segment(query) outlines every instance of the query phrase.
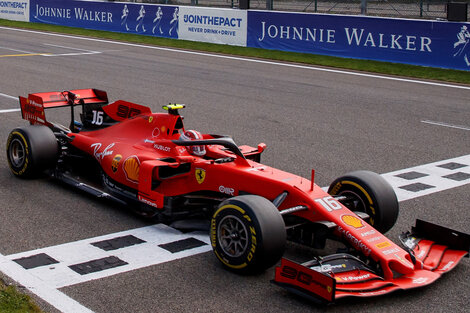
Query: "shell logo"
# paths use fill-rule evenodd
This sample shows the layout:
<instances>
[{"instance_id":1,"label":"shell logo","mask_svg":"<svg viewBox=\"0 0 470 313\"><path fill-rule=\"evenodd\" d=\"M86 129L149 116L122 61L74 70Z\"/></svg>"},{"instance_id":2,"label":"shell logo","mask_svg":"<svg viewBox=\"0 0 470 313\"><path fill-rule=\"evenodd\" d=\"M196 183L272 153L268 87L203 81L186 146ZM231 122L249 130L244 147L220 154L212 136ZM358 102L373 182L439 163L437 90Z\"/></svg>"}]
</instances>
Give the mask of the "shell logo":
<instances>
[{"instance_id":1,"label":"shell logo","mask_svg":"<svg viewBox=\"0 0 470 313\"><path fill-rule=\"evenodd\" d=\"M137 183L138 183L139 179L140 162L137 156L134 155L129 157L124 161L123 165L123 169L127 179L132 182Z\"/></svg>"},{"instance_id":2,"label":"shell logo","mask_svg":"<svg viewBox=\"0 0 470 313\"><path fill-rule=\"evenodd\" d=\"M112 161L111 166L113 173L116 173L118 169L119 163L122 158L122 155L118 154L116 155L115 155Z\"/></svg>"},{"instance_id":3,"label":"shell logo","mask_svg":"<svg viewBox=\"0 0 470 313\"><path fill-rule=\"evenodd\" d=\"M341 220L346 224L357 229L361 228L365 226L362 222L362 220L354 216L350 215L343 215L342 217L341 215Z\"/></svg>"},{"instance_id":4,"label":"shell logo","mask_svg":"<svg viewBox=\"0 0 470 313\"><path fill-rule=\"evenodd\" d=\"M380 249L383 249L392 245L388 242L382 242L375 245L375 246Z\"/></svg>"}]
</instances>

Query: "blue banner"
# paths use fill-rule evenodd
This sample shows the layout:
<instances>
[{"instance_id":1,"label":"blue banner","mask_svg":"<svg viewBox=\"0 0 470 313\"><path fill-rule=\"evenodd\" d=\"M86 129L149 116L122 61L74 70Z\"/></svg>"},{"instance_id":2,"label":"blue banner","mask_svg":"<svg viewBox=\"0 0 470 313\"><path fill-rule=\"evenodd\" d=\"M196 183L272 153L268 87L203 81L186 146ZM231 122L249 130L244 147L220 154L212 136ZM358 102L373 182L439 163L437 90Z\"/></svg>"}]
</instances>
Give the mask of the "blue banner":
<instances>
[{"instance_id":1,"label":"blue banner","mask_svg":"<svg viewBox=\"0 0 470 313\"><path fill-rule=\"evenodd\" d=\"M371 17L262 11L249 11L246 19L246 11L232 10L228 13L222 9L195 8L161 5L115 2L70 1L52 0L29 0L30 4L29 18L30 22L37 22L92 29L173 38L179 38L179 31L183 25L182 36L187 40L195 40L236 45L246 45L251 47L353 58L383 61L470 71L470 23L458 22L413 20ZM212 16L218 21L230 15L230 20L244 21L235 29L219 29L182 24L179 9L190 12L195 16ZM211 37L204 32L201 36L200 31L211 31Z\"/></svg>"},{"instance_id":2,"label":"blue banner","mask_svg":"<svg viewBox=\"0 0 470 313\"><path fill-rule=\"evenodd\" d=\"M465 70L470 71L470 23L465 23L438 21L426 21L399 19L366 17L278 12L248 11L248 29L247 46L259 48L328 55L342 57L364 59Z\"/></svg>"},{"instance_id":3,"label":"blue banner","mask_svg":"<svg viewBox=\"0 0 470 313\"><path fill-rule=\"evenodd\" d=\"M51 24L100 30L138 34L170 38L178 38L178 6L154 5L147 5L131 3L121 3L77 1L43 0L30 0L30 21Z\"/></svg>"}]
</instances>

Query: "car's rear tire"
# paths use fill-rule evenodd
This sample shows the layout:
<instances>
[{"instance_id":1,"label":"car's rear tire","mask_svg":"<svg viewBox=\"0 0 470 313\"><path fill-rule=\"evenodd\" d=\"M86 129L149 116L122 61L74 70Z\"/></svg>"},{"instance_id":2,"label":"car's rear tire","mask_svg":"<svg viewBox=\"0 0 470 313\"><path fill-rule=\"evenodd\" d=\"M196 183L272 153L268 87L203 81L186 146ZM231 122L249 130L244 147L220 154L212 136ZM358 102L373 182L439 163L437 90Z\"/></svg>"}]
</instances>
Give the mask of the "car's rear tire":
<instances>
[{"instance_id":1,"label":"car's rear tire","mask_svg":"<svg viewBox=\"0 0 470 313\"><path fill-rule=\"evenodd\" d=\"M31 177L40 172L53 166L57 160L59 152L59 146L55 136L49 128L45 126L34 126L30 125L25 127L17 128L11 131L8 138L6 148L8 164L13 174L19 177L26 178Z\"/></svg>"},{"instance_id":2,"label":"car's rear tire","mask_svg":"<svg viewBox=\"0 0 470 313\"><path fill-rule=\"evenodd\" d=\"M277 208L268 199L254 195L245 195L231 198L222 202L214 214L211 220L211 243L215 254L224 266L230 270L239 273L244 274L261 272L277 263L284 253L286 242L286 234L284 222Z\"/></svg>"},{"instance_id":3,"label":"car's rear tire","mask_svg":"<svg viewBox=\"0 0 470 313\"><path fill-rule=\"evenodd\" d=\"M399 206L395 192L388 182L382 177L374 172L366 171L355 171L340 177L333 181L328 190L328 193L334 196L345 196L347 200L341 200L342 203L352 211L366 212L370 218L365 221L382 233L385 233L392 228L398 218Z\"/></svg>"}]
</instances>

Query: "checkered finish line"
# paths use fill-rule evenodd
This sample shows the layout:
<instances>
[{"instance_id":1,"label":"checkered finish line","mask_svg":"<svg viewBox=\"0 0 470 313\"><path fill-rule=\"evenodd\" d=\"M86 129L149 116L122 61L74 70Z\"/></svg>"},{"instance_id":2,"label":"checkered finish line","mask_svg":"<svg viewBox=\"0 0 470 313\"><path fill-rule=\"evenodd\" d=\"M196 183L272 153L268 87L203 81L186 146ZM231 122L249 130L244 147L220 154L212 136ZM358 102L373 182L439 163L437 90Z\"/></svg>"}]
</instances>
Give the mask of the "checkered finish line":
<instances>
[{"instance_id":1,"label":"checkered finish line","mask_svg":"<svg viewBox=\"0 0 470 313\"><path fill-rule=\"evenodd\" d=\"M418 166L388 173L382 175L393 187L399 201L403 201L445 190L465 185L470 183L470 155L466 155L460 157Z\"/></svg>"},{"instance_id":2,"label":"checkered finish line","mask_svg":"<svg viewBox=\"0 0 470 313\"><path fill-rule=\"evenodd\" d=\"M36 277L52 288L60 288L129 271L182 258L212 250L207 234L201 232L183 233L162 223L150 226L126 231L30 251L4 256L8 259L20 265L32 275Z\"/></svg>"}]
</instances>

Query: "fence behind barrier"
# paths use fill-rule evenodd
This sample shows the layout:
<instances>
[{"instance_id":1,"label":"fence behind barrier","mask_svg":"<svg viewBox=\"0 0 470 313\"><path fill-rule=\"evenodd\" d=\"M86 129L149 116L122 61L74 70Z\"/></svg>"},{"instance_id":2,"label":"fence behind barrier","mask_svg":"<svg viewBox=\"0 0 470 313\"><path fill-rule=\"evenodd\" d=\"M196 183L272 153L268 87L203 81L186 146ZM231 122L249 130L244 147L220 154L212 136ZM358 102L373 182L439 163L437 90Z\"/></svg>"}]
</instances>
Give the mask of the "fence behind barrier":
<instances>
[{"instance_id":1,"label":"fence behind barrier","mask_svg":"<svg viewBox=\"0 0 470 313\"><path fill-rule=\"evenodd\" d=\"M440 19L447 19L447 4L452 1L446 0L377 0L373 1L369 0L272 0L248 0L250 4L250 9L301 12L336 14L349 14L356 15L360 14L372 16L407 18ZM147 3L202 6L210 7L233 8L239 8L239 0L149 0L133 1L128 2L143 2ZM470 3L470 0L456 0L456 2L463 3ZM467 20L470 20L470 11L467 10Z\"/></svg>"}]
</instances>

